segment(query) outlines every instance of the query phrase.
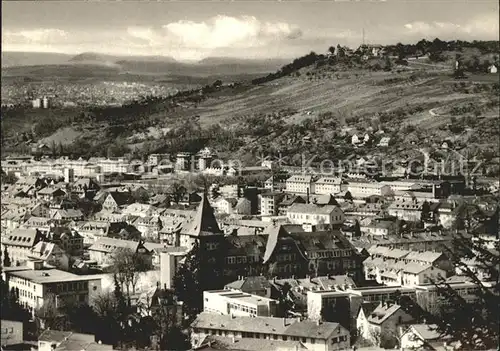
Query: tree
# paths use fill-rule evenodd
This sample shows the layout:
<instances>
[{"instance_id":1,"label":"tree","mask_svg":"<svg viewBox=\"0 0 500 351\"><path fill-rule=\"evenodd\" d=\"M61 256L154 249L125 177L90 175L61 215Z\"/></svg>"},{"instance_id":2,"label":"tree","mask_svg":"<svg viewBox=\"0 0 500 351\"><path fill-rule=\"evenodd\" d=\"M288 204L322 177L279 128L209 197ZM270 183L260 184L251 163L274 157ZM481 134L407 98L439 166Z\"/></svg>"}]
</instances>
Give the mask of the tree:
<instances>
[{"instance_id":1,"label":"tree","mask_svg":"<svg viewBox=\"0 0 500 351\"><path fill-rule=\"evenodd\" d=\"M385 56L385 63L384 70L387 71L391 71L392 67L392 63L389 57L390 56Z\"/></svg>"},{"instance_id":2,"label":"tree","mask_svg":"<svg viewBox=\"0 0 500 351\"><path fill-rule=\"evenodd\" d=\"M348 190L344 196L344 199L347 201L353 201L353 197L351 193Z\"/></svg>"},{"instance_id":3,"label":"tree","mask_svg":"<svg viewBox=\"0 0 500 351\"><path fill-rule=\"evenodd\" d=\"M358 220L356 220L354 225L353 232L355 237L360 237L361 235L361 231L360 224Z\"/></svg>"},{"instance_id":4,"label":"tree","mask_svg":"<svg viewBox=\"0 0 500 351\"><path fill-rule=\"evenodd\" d=\"M184 263L180 265L180 266L174 277L173 282L174 290L179 300L183 302L185 312L189 320L193 320L196 316L203 308L203 292L202 281L202 272L200 252L199 244L195 243L191 251L186 255Z\"/></svg>"},{"instance_id":5,"label":"tree","mask_svg":"<svg viewBox=\"0 0 500 351\"><path fill-rule=\"evenodd\" d=\"M279 303L280 313L283 317L287 317L289 313L289 312L293 310L295 305L292 297L291 294L292 287L291 286L288 282L285 282L284 284L280 286L278 293L279 293L278 299Z\"/></svg>"},{"instance_id":6,"label":"tree","mask_svg":"<svg viewBox=\"0 0 500 351\"><path fill-rule=\"evenodd\" d=\"M113 253L111 258L114 276L122 289L125 288L129 306L130 303L131 292L134 293L140 274L151 268L148 259L144 255L134 252L129 248L118 248Z\"/></svg>"},{"instance_id":7,"label":"tree","mask_svg":"<svg viewBox=\"0 0 500 351\"><path fill-rule=\"evenodd\" d=\"M184 196L187 192L187 190L181 183L177 182L173 182L170 187L169 193L170 192L175 203L179 203L179 202Z\"/></svg>"},{"instance_id":8,"label":"tree","mask_svg":"<svg viewBox=\"0 0 500 351\"><path fill-rule=\"evenodd\" d=\"M9 267L11 266L11 262L8 251L7 252L7 247L4 248L3 261L3 267Z\"/></svg>"},{"instance_id":9,"label":"tree","mask_svg":"<svg viewBox=\"0 0 500 351\"><path fill-rule=\"evenodd\" d=\"M328 49L329 53L333 55L335 54L335 46L330 46Z\"/></svg>"},{"instance_id":10,"label":"tree","mask_svg":"<svg viewBox=\"0 0 500 351\"><path fill-rule=\"evenodd\" d=\"M430 214L431 216L430 210L430 206L429 202L425 201L424 201L422 205L421 216L421 220L424 221L430 219Z\"/></svg>"}]
</instances>

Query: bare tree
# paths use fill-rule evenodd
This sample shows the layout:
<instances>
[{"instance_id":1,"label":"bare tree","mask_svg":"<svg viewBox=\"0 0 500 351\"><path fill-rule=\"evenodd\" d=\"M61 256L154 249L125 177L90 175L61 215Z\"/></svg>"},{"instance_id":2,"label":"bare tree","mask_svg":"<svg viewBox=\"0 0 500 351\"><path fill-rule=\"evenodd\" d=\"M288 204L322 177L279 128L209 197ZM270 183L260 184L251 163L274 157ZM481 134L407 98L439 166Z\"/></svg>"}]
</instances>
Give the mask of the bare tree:
<instances>
[{"instance_id":1,"label":"bare tree","mask_svg":"<svg viewBox=\"0 0 500 351\"><path fill-rule=\"evenodd\" d=\"M119 248L113 252L112 261L113 272L116 276L117 280L121 286L122 290L124 287L129 300L130 298L130 294L134 292L141 274L150 268L150 264L142 255L135 252L128 248Z\"/></svg>"}]
</instances>

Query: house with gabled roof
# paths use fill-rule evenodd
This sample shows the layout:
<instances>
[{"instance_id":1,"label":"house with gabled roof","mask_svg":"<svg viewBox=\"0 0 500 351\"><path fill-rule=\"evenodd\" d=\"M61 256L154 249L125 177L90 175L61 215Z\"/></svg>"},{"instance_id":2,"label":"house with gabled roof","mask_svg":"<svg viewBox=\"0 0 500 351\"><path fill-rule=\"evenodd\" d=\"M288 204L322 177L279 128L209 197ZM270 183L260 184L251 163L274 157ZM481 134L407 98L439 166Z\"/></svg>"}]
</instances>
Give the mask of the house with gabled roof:
<instances>
[{"instance_id":1,"label":"house with gabled roof","mask_svg":"<svg viewBox=\"0 0 500 351\"><path fill-rule=\"evenodd\" d=\"M13 265L20 264L28 260L31 251L36 244L45 239L45 237L39 230L35 229L16 229L6 236L2 238L1 244L2 252L6 249L9 254L10 259Z\"/></svg>"},{"instance_id":2,"label":"house with gabled roof","mask_svg":"<svg viewBox=\"0 0 500 351\"><path fill-rule=\"evenodd\" d=\"M229 315L219 315L214 313L202 312L191 325L192 331L192 343L196 348L207 336L214 335L223 335L237 340L242 339L263 339L283 341L287 342L292 341L301 342L308 350L315 351L330 351L350 348L350 338L349 331L338 323L328 322L319 322L308 320L268 317L236 317Z\"/></svg>"},{"instance_id":3,"label":"house with gabled roof","mask_svg":"<svg viewBox=\"0 0 500 351\"><path fill-rule=\"evenodd\" d=\"M39 260L43 261L46 265L52 266L58 269L66 271L69 269L69 255L57 245L58 244L43 241L39 241L31 250L28 259L32 259Z\"/></svg>"},{"instance_id":4,"label":"house with gabled roof","mask_svg":"<svg viewBox=\"0 0 500 351\"><path fill-rule=\"evenodd\" d=\"M46 330L38 337L38 351L59 351L68 350L91 351L108 351L113 350L113 346L100 343L95 341L95 336L91 334L84 334L67 331Z\"/></svg>"},{"instance_id":5,"label":"house with gabled roof","mask_svg":"<svg viewBox=\"0 0 500 351\"><path fill-rule=\"evenodd\" d=\"M364 338L371 341L375 345L386 348L393 348L398 344L399 334L398 328L403 325L408 324L414 321L414 317L405 310L401 305L388 301L386 302L382 302L372 311L367 315L365 315L365 311L362 307L358 313L357 322L357 327L359 334Z\"/></svg>"},{"instance_id":6,"label":"house with gabled roof","mask_svg":"<svg viewBox=\"0 0 500 351\"><path fill-rule=\"evenodd\" d=\"M338 206L332 205L319 206L315 204L294 204L287 210L287 216L291 223L298 224L308 224L312 225L323 224L338 225L343 223L345 219L344 213Z\"/></svg>"},{"instance_id":7,"label":"house with gabled roof","mask_svg":"<svg viewBox=\"0 0 500 351\"><path fill-rule=\"evenodd\" d=\"M411 324L402 332L400 344L402 350L425 350L438 351L455 350L459 343L453 342L452 338L439 330L438 326L434 324Z\"/></svg>"},{"instance_id":8,"label":"house with gabled roof","mask_svg":"<svg viewBox=\"0 0 500 351\"><path fill-rule=\"evenodd\" d=\"M112 258L113 253L118 249L125 249L130 250L134 253L141 255L148 260L151 265L152 260L152 256L150 251L145 247L143 241L134 241L110 238L104 237L100 237L88 249L90 259L95 261L101 265L106 265L110 263Z\"/></svg>"},{"instance_id":9,"label":"house with gabled roof","mask_svg":"<svg viewBox=\"0 0 500 351\"><path fill-rule=\"evenodd\" d=\"M121 192L117 191L115 192L109 192L104 201L102 204L102 208L109 211L109 210L114 211L119 209L123 206L128 204L131 203L132 199L130 192Z\"/></svg>"}]
</instances>

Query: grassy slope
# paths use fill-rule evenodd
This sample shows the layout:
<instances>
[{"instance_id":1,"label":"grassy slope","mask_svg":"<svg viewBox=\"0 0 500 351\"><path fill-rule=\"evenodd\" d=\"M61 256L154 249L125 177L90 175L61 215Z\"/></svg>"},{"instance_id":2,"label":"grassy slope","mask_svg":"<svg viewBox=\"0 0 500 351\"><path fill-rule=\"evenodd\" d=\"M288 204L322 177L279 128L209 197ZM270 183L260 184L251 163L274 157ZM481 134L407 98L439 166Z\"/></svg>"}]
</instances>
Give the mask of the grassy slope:
<instances>
[{"instance_id":1,"label":"grassy slope","mask_svg":"<svg viewBox=\"0 0 500 351\"><path fill-rule=\"evenodd\" d=\"M231 89L226 88L209 95L209 98L197 104L186 103L174 112L164 112L156 115L166 124L158 127L171 126L172 121L178 121L198 115L203 126L219 123L223 126L233 125L237 128L243 118L252 114L274 112L285 109L293 109L299 112L288 118L287 123L299 123L306 118L312 118L322 112L332 111L344 121L346 117L354 117L355 121L368 120L380 112L394 110L400 108L406 109L418 106L424 111L406 117L402 124L411 124L433 132L449 123L451 117L445 112L453 106L469 102L478 103L492 98L481 92L466 92L452 88L460 83L450 78L450 71L445 71L442 67L410 64L410 68L399 68L392 72L374 72L359 69L334 73L330 68L308 68L301 70L299 77L285 77L259 86L247 85ZM103 128L93 126L83 134L99 139L99 135L105 137ZM493 76L481 75L467 80L466 84L472 84L475 80L484 81L491 81ZM488 112L489 117L498 117L494 110ZM60 139L60 130L54 137L48 140ZM430 110L439 111L434 116ZM417 78L410 80L411 74Z\"/></svg>"}]
</instances>

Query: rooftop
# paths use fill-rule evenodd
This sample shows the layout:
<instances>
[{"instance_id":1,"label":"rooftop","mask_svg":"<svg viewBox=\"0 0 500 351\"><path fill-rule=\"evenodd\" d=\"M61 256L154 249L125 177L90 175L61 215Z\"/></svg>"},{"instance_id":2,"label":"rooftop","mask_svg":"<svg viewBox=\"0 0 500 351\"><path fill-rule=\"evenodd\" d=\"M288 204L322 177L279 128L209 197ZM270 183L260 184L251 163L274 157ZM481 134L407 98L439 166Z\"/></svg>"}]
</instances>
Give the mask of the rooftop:
<instances>
[{"instance_id":1,"label":"rooftop","mask_svg":"<svg viewBox=\"0 0 500 351\"><path fill-rule=\"evenodd\" d=\"M220 315L204 312L199 314L196 320L192 323L192 327L196 328L237 331L281 335L300 337L305 337L319 339L328 339L336 330L340 330L341 326L337 323L326 322L320 323L310 320L306 320L302 321L294 319L267 317L235 317L228 315Z\"/></svg>"},{"instance_id":2,"label":"rooftop","mask_svg":"<svg viewBox=\"0 0 500 351\"><path fill-rule=\"evenodd\" d=\"M97 280L101 279L100 277L79 275L74 274L64 271L56 269L46 269L34 270L28 267L25 267L24 270L9 271L8 274L12 276L22 278L40 284L45 284L63 282L80 281Z\"/></svg>"}]
</instances>

